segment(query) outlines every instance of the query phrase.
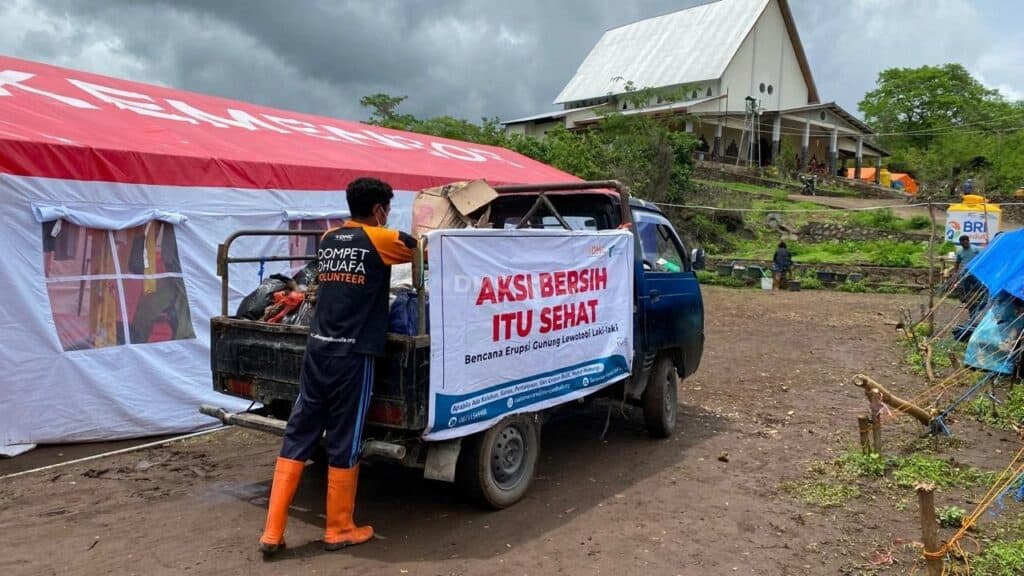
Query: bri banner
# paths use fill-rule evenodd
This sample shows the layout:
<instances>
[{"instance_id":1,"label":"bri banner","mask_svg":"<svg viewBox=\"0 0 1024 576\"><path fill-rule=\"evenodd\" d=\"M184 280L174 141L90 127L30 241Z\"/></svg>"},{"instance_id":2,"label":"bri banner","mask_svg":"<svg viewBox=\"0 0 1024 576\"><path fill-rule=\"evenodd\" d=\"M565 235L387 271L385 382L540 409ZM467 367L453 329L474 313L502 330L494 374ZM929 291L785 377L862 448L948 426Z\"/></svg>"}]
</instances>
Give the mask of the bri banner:
<instances>
[{"instance_id":1,"label":"bri banner","mask_svg":"<svg viewBox=\"0 0 1024 576\"><path fill-rule=\"evenodd\" d=\"M634 246L631 232L622 231L513 230L463 229L428 233L431 272L429 277L431 354L427 440L453 439L486 429L506 415L540 410L583 397L629 376L632 364Z\"/></svg>"}]
</instances>

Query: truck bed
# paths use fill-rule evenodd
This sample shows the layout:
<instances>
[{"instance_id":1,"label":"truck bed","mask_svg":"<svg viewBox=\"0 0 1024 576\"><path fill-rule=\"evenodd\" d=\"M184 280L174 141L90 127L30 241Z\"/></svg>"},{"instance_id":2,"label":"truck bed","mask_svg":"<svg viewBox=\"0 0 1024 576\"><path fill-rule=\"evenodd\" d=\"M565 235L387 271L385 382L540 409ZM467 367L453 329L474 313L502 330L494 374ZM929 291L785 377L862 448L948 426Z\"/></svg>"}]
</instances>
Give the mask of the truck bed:
<instances>
[{"instance_id":1,"label":"truck bed","mask_svg":"<svg viewBox=\"0 0 1024 576\"><path fill-rule=\"evenodd\" d=\"M211 365L215 391L259 402L265 406L269 415L286 420L299 390L299 376L308 335L308 327L283 325L219 316L211 320ZM420 435L427 426L430 337L388 334L385 356L376 360L376 376L372 399L367 418L367 426L379 429L383 435Z\"/></svg>"}]
</instances>

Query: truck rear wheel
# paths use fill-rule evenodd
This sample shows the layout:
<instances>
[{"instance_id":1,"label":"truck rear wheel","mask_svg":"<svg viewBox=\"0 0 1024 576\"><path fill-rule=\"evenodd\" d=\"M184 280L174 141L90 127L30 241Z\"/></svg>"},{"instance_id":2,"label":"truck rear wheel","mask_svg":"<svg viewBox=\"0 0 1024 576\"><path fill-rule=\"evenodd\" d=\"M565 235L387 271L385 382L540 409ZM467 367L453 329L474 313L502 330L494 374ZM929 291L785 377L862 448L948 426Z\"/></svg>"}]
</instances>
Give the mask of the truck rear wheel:
<instances>
[{"instance_id":1,"label":"truck rear wheel","mask_svg":"<svg viewBox=\"0 0 1024 576\"><path fill-rule=\"evenodd\" d=\"M460 483L485 507L496 510L509 507L523 498L532 484L540 449L540 437L539 422L535 416L525 414L507 417L485 432L475 435L464 445L458 471Z\"/></svg>"},{"instance_id":2,"label":"truck rear wheel","mask_svg":"<svg viewBox=\"0 0 1024 576\"><path fill-rule=\"evenodd\" d=\"M662 356L657 361L650 375L643 397L643 413L646 427L649 435L655 438L668 438L674 433L678 412L678 377L674 361L666 356Z\"/></svg>"}]
</instances>

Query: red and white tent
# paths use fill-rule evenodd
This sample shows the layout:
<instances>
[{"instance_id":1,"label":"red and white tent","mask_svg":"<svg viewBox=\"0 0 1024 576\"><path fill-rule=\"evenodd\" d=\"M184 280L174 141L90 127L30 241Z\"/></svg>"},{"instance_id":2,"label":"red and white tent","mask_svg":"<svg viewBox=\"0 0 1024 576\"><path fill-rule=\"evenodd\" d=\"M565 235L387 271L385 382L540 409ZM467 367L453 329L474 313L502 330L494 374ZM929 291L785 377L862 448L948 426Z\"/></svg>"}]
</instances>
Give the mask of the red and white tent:
<instances>
[{"instance_id":1,"label":"red and white tent","mask_svg":"<svg viewBox=\"0 0 1024 576\"><path fill-rule=\"evenodd\" d=\"M188 431L211 423L195 411L200 402L232 403L212 393L209 369L209 318L219 312L219 280L215 273L216 245L236 229L319 228L347 214L343 187L357 176L378 176L396 188L391 225L408 229L413 191L457 180L483 178L495 185L575 180L572 176L508 150L380 128L112 78L0 56L0 236L7 253L8 296L0 312L0 363L6 368L0 378L0 453L17 453L37 443L98 440ZM269 265L233 268L231 294L235 302L256 284L258 277L280 270ZM250 255L306 251L307 246L275 239L242 242L233 253Z\"/></svg>"}]
</instances>

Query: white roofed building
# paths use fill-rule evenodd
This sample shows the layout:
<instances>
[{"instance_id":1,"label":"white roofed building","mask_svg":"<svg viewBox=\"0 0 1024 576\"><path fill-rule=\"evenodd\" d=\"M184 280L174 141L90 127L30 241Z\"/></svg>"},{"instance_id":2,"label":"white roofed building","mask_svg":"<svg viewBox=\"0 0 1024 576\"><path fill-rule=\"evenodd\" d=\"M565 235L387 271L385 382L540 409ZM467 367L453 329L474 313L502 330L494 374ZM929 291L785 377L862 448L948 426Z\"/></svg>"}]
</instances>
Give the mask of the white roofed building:
<instances>
[{"instance_id":1,"label":"white roofed building","mask_svg":"<svg viewBox=\"0 0 1024 576\"><path fill-rule=\"evenodd\" d=\"M822 103L787 0L719 0L607 30L554 101L559 110L504 122L507 133L540 136L557 126L580 130L597 122L613 110L623 114L677 114L686 117L686 128L707 144L706 157L728 162L774 163L783 139L793 139L803 169L813 162L836 175L842 161L853 158L858 169L866 155L878 161L886 152L873 144L872 129L832 101ZM650 89L650 101L637 102L638 89Z\"/></svg>"}]
</instances>

